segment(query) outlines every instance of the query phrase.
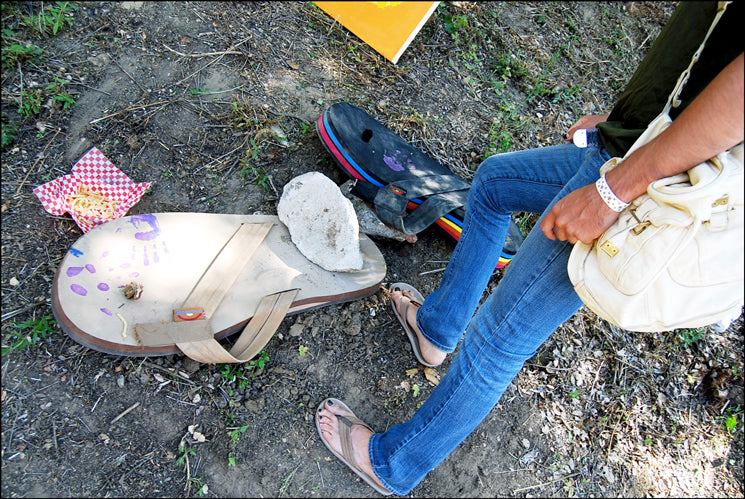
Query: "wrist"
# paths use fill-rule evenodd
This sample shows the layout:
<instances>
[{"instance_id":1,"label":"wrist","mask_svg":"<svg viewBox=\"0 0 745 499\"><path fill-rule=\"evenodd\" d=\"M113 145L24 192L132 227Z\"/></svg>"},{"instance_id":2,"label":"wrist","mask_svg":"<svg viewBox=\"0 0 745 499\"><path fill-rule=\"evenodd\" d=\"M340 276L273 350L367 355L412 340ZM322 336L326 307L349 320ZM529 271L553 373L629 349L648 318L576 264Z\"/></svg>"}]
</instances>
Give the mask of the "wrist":
<instances>
[{"instance_id":1,"label":"wrist","mask_svg":"<svg viewBox=\"0 0 745 499\"><path fill-rule=\"evenodd\" d=\"M605 173L596 181L595 186L597 191L601 198L608 207L615 212L619 213L625 209L629 204L618 197L608 184Z\"/></svg>"}]
</instances>

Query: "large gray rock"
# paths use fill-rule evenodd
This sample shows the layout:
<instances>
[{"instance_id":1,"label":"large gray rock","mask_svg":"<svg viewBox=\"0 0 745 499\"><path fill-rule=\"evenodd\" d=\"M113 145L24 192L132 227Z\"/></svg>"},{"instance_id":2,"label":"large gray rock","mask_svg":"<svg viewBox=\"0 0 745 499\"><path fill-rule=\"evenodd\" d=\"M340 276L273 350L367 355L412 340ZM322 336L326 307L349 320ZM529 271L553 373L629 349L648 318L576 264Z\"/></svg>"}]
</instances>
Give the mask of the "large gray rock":
<instances>
[{"instance_id":1,"label":"large gray rock","mask_svg":"<svg viewBox=\"0 0 745 499\"><path fill-rule=\"evenodd\" d=\"M352 203L344 197L337 185L322 173L310 172L295 178L285 185L277 209L279 218L288 228L293 242L302 254L311 261L329 271L347 271L360 270L363 266L363 259L359 242L359 224Z\"/></svg>"}]
</instances>

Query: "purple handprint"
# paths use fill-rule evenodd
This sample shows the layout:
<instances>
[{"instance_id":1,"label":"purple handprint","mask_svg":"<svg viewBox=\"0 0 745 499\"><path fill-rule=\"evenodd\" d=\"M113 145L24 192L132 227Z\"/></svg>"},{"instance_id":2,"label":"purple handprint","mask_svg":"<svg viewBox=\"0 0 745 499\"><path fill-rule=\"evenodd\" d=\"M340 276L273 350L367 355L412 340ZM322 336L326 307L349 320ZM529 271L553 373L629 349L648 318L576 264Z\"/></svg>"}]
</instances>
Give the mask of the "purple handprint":
<instances>
[{"instance_id":1,"label":"purple handprint","mask_svg":"<svg viewBox=\"0 0 745 499\"><path fill-rule=\"evenodd\" d=\"M115 287L118 291L126 286L125 280L137 278L140 274L135 270L142 265L148 266L159 263L161 258L159 250L167 254L168 250L164 241L157 240L161 233L158 221L154 214L144 214L130 216L128 221L136 231L133 235L140 244L132 244L130 251L120 247L110 251L104 251L95 263L108 269L108 276L119 282ZM96 274L96 268L91 262L84 265L71 265L64 271L69 278L75 278L85 271L91 274ZM87 296L89 291L85 286L79 283L72 283L69 288L79 296ZM96 284L96 290L104 293L110 291L111 285L103 279ZM73 247L69 252L77 258L85 257L84 252ZM102 308L101 312L111 316L113 314L108 309ZM116 229L116 233L123 233L123 228Z\"/></svg>"}]
</instances>

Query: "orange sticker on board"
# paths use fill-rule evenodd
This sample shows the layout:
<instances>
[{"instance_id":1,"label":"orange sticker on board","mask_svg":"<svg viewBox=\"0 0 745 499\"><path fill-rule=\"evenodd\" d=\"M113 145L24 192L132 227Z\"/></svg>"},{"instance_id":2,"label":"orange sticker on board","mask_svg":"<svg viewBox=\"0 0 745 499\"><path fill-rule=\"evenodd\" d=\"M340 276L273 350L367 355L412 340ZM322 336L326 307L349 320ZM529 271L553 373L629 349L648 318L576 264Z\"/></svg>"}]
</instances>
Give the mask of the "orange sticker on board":
<instances>
[{"instance_id":1,"label":"orange sticker on board","mask_svg":"<svg viewBox=\"0 0 745 499\"><path fill-rule=\"evenodd\" d=\"M395 64L417 34L437 7L440 2L396 1L322 1L314 3L341 24L379 53Z\"/></svg>"},{"instance_id":2,"label":"orange sticker on board","mask_svg":"<svg viewBox=\"0 0 745 499\"><path fill-rule=\"evenodd\" d=\"M189 308L187 309L174 309L173 313L174 317L174 322L179 322L201 320L205 320L204 308Z\"/></svg>"}]
</instances>

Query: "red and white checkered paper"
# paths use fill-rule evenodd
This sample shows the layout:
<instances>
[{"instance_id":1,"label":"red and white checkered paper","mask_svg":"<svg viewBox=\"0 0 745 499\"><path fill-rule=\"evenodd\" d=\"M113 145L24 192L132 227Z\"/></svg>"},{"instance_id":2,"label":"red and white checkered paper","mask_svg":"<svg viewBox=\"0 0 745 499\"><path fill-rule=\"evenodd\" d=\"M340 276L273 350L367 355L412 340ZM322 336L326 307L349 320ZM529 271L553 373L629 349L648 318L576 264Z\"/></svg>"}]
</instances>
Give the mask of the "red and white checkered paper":
<instances>
[{"instance_id":1,"label":"red and white checkered paper","mask_svg":"<svg viewBox=\"0 0 745 499\"><path fill-rule=\"evenodd\" d=\"M39 199L46 211L54 215L69 213L84 233L96 226L111 220L124 216L130 208L136 204L151 185L152 181L136 184L126 175L112 164L95 146L85 154L72 168L72 174L63 176L37 187L33 191ZM66 201L67 195L76 193L79 185L83 185L88 191L102 194L108 200L118 202L112 218L108 219L86 216L75 211Z\"/></svg>"}]
</instances>

